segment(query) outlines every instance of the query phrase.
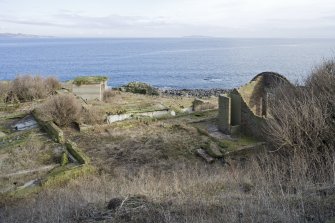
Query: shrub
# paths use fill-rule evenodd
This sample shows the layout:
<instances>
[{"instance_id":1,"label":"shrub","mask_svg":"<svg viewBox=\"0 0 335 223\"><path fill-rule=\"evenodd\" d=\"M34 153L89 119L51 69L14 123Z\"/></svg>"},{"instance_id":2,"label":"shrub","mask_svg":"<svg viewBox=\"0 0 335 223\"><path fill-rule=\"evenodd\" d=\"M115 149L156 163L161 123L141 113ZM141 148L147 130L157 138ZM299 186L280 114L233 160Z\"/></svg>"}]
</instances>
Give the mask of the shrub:
<instances>
[{"instance_id":1,"label":"shrub","mask_svg":"<svg viewBox=\"0 0 335 223\"><path fill-rule=\"evenodd\" d=\"M93 125L96 124L101 124L103 123L105 119L105 115L104 112L99 109L95 107L86 107L83 109L82 116L82 122L85 124Z\"/></svg>"},{"instance_id":2,"label":"shrub","mask_svg":"<svg viewBox=\"0 0 335 223\"><path fill-rule=\"evenodd\" d=\"M50 117L58 126L67 126L74 122L75 122L79 121L82 110L82 106L79 101L75 98L75 96L67 94L63 94L65 95L60 95L52 96L49 100L44 103L40 109L41 109L43 113Z\"/></svg>"},{"instance_id":3,"label":"shrub","mask_svg":"<svg viewBox=\"0 0 335 223\"><path fill-rule=\"evenodd\" d=\"M45 83L47 88L49 92L53 92L61 88L62 87L59 81L54 77L48 77L45 79Z\"/></svg>"},{"instance_id":4,"label":"shrub","mask_svg":"<svg viewBox=\"0 0 335 223\"><path fill-rule=\"evenodd\" d=\"M6 81L0 81L0 100L3 101L5 100L8 94L10 87L10 83Z\"/></svg>"},{"instance_id":5,"label":"shrub","mask_svg":"<svg viewBox=\"0 0 335 223\"><path fill-rule=\"evenodd\" d=\"M140 94L157 95L159 95L159 93L157 89L148 84L140 82L131 82L124 86L123 85L123 90L124 88L126 92L128 92Z\"/></svg>"},{"instance_id":6,"label":"shrub","mask_svg":"<svg viewBox=\"0 0 335 223\"><path fill-rule=\"evenodd\" d=\"M103 101L106 102L111 102L112 98L116 95L116 91L115 91L111 89L108 89L104 91L103 96Z\"/></svg>"},{"instance_id":7,"label":"shrub","mask_svg":"<svg viewBox=\"0 0 335 223\"><path fill-rule=\"evenodd\" d=\"M280 86L276 91L269 104L271 118L268 120L266 130L268 140L285 158L283 162L287 162L286 165L291 166L292 170L289 175L294 176L303 175L314 181L323 181L330 179L332 166L334 165L335 151L334 149L335 139L335 61L327 61L317 68L307 79L304 87L284 86Z\"/></svg>"},{"instance_id":8,"label":"shrub","mask_svg":"<svg viewBox=\"0 0 335 223\"><path fill-rule=\"evenodd\" d=\"M19 76L14 79L11 86L10 91L21 101L31 101L33 100L46 98L48 95L53 94L54 91L60 88L60 83L55 78L51 77L45 79L39 76L35 76L25 75L23 76Z\"/></svg>"}]
</instances>

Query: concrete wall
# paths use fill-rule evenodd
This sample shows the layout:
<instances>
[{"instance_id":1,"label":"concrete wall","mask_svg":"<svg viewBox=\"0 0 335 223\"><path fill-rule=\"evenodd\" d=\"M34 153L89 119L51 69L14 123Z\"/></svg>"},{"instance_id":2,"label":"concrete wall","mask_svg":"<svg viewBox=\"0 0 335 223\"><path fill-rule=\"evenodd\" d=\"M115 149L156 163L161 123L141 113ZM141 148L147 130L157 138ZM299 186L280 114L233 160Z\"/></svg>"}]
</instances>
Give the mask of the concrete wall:
<instances>
[{"instance_id":1,"label":"concrete wall","mask_svg":"<svg viewBox=\"0 0 335 223\"><path fill-rule=\"evenodd\" d=\"M73 93L81 97L85 100L97 100L95 99L102 100L103 98L103 93L107 86L105 82L104 83L96 84L83 85L77 86L79 85L73 85L72 88Z\"/></svg>"},{"instance_id":2,"label":"concrete wall","mask_svg":"<svg viewBox=\"0 0 335 223\"><path fill-rule=\"evenodd\" d=\"M218 124L219 130L227 134L230 134L231 118L231 99L225 95L220 95L219 98L219 109L218 120Z\"/></svg>"},{"instance_id":3,"label":"concrete wall","mask_svg":"<svg viewBox=\"0 0 335 223\"><path fill-rule=\"evenodd\" d=\"M258 77L258 78L243 86L236 90L240 93L240 94L243 100L248 106L253 113L258 116L262 116L262 97L263 99L265 93L264 90L263 82L263 78L262 76Z\"/></svg>"},{"instance_id":4,"label":"concrete wall","mask_svg":"<svg viewBox=\"0 0 335 223\"><path fill-rule=\"evenodd\" d=\"M231 100L231 125L233 126L242 124L241 123L241 97L238 93L234 93L234 92L230 94Z\"/></svg>"},{"instance_id":5,"label":"concrete wall","mask_svg":"<svg viewBox=\"0 0 335 223\"><path fill-rule=\"evenodd\" d=\"M248 136L252 136L256 138L262 139L263 127L265 120L265 119L261 117L254 114L250 109L247 104L243 101L241 103L241 133Z\"/></svg>"}]
</instances>

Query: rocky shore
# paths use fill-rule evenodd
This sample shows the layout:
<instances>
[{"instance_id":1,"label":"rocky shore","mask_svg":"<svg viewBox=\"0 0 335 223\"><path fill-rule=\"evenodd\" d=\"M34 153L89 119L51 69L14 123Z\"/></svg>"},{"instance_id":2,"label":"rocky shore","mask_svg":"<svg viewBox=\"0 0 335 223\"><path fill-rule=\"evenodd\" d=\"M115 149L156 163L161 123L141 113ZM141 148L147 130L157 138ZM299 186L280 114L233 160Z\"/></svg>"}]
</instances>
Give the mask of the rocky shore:
<instances>
[{"instance_id":1,"label":"rocky shore","mask_svg":"<svg viewBox=\"0 0 335 223\"><path fill-rule=\"evenodd\" d=\"M193 97L197 97L201 98L205 97L218 96L221 94L223 94L228 92L231 90L226 89L214 88L212 89L159 89L160 93L163 95L174 96Z\"/></svg>"}]
</instances>

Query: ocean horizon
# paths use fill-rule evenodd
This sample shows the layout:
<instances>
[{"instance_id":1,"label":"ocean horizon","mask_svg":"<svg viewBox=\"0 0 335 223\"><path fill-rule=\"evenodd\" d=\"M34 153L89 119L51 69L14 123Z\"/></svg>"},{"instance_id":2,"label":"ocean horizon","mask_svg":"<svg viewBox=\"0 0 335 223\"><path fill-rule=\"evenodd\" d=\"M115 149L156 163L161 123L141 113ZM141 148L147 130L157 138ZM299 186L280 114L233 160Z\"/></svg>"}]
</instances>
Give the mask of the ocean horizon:
<instances>
[{"instance_id":1,"label":"ocean horizon","mask_svg":"<svg viewBox=\"0 0 335 223\"><path fill-rule=\"evenodd\" d=\"M249 38L198 38L189 37L185 38L0 38L0 80L12 80L18 75L29 74L45 76L54 76L63 81L70 80L77 76L98 75L104 75L109 77L109 86L116 87L132 81L139 81L148 83L158 88L193 89L200 89L219 88L228 89L240 86L251 80L256 74L266 71L271 71L279 73L287 77L291 82L299 82L309 74L321 61L334 57L335 47L335 39L283 39Z\"/></svg>"}]
</instances>

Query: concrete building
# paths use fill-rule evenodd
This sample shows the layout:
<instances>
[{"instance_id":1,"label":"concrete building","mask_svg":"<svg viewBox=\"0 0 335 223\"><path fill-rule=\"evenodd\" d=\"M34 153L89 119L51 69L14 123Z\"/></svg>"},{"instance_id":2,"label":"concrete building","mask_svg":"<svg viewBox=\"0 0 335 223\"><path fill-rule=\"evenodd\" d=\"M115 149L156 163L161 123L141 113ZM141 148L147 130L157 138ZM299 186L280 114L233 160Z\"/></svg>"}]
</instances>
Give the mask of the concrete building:
<instances>
[{"instance_id":1,"label":"concrete building","mask_svg":"<svg viewBox=\"0 0 335 223\"><path fill-rule=\"evenodd\" d=\"M91 76L87 77L78 77L73 81L72 88L72 92L76 95L84 99L85 100L103 100L103 94L104 92L107 88L107 77L99 76Z\"/></svg>"},{"instance_id":2,"label":"concrete building","mask_svg":"<svg viewBox=\"0 0 335 223\"><path fill-rule=\"evenodd\" d=\"M257 75L247 84L239 88L232 90L229 94L221 95L219 97L219 105L218 126L221 131L227 134L237 135L240 133L256 137L261 137L261 131L264 121L268 116L268 99L271 95L276 87L281 84L290 84L290 82L283 76L277 73L271 72L264 72Z\"/></svg>"}]
</instances>

